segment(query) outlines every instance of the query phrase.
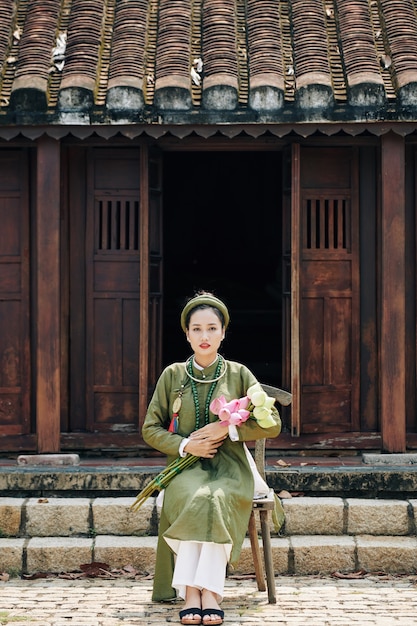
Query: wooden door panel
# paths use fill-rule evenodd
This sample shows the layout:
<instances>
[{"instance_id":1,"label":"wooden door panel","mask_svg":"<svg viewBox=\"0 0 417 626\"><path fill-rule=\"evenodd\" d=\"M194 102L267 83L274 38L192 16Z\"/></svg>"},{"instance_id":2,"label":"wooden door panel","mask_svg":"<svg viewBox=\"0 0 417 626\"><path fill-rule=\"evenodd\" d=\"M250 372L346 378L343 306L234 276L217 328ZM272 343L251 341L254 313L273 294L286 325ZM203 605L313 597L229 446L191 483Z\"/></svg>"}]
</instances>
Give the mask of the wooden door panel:
<instances>
[{"instance_id":1,"label":"wooden door panel","mask_svg":"<svg viewBox=\"0 0 417 626\"><path fill-rule=\"evenodd\" d=\"M21 268L20 263L4 261L0 266L0 283L2 288L5 292L14 293L19 293L20 289L21 279ZM2 218L0 210L0 221Z\"/></svg>"},{"instance_id":2,"label":"wooden door panel","mask_svg":"<svg viewBox=\"0 0 417 626\"><path fill-rule=\"evenodd\" d=\"M135 429L137 418L137 408L138 396L137 392L128 394L125 389L123 392L112 392L107 388L102 393L96 389L94 399L94 424L95 428L99 427L102 432L108 431L119 432L130 432Z\"/></svg>"},{"instance_id":3,"label":"wooden door panel","mask_svg":"<svg viewBox=\"0 0 417 626\"><path fill-rule=\"evenodd\" d=\"M324 387L311 390L308 388L302 388L303 417L302 422L304 434L309 434L321 432L333 433L338 432L350 432L352 429L351 410L352 412L351 391L351 386L334 388L330 386L328 388Z\"/></svg>"},{"instance_id":4,"label":"wooden door panel","mask_svg":"<svg viewBox=\"0 0 417 626\"><path fill-rule=\"evenodd\" d=\"M121 299L103 298L96 298L94 300L94 309L93 318L94 322L93 331L93 358L94 386L116 386L122 383L121 369L122 365L121 354L123 332L121 323L122 317L121 311L122 303Z\"/></svg>"},{"instance_id":5,"label":"wooden door panel","mask_svg":"<svg viewBox=\"0 0 417 626\"><path fill-rule=\"evenodd\" d=\"M102 259L96 258L94 265L94 291L99 292L118 292L133 293L137 292L138 286L138 276L139 260L124 260L123 257L116 260L111 260L106 258Z\"/></svg>"},{"instance_id":6,"label":"wooden door panel","mask_svg":"<svg viewBox=\"0 0 417 626\"><path fill-rule=\"evenodd\" d=\"M301 185L304 189L308 188L326 190L347 189L351 188L354 175L352 168L352 153L349 148L339 147L301 147L300 172Z\"/></svg>"},{"instance_id":7,"label":"wooden door panel","mask_svg":"<svg viewBox=\"0 0 417 626\"><path fill-rule=\"evenodd\" d=\"M352 274L351 259L338 259L332 260L330 254L328 260L322 259L309 259L306 254L302 263L300 280L301 288L306 289L313 288L317 290L321 289L328 292L332 290L339 292L346 291L350 291L352 287Z\"/></svg>"},{"instance_id":8,"label":"wooden door panel","mask_svg":"<svg viewBox=\"0 0 417 626\"><path fill-rule=\"evenodd\" d=\"M137 387L138 381L138 352L137 348L139 339L138 324L139 305L138 300L117 298L96 298L94 310L94 371L95 375L94 384L98 386L128 386Z\"/></svg>"},{"instance_id":9,"label":"wooden door panel","mask_svg":"<svg viewBox=\"0 0 417 626\"><path fill-rule=\"evenodd\" d=\"M140 193L140 164L138 151L115 151L97 150L91 152L88 189L86 247L87 276L86 281L86 313L87 345L86 364L88 418L87 422L88 430L130 432L137 431L139 426L138 412L139 382L139 324L140 226L139 221Z\"/></svg>"},{"instance_id":10,"label":"wooden door panel","mask_svg":"<svg viewBox=\"0 0 417 626\"><path fill-rule=\"evenodd\" d=\"M21 319L21 306L19 301L8 300L1 303L1 312L0 325L1 329L0 340L0 354L2 355L0 373L0 387L4 388L11 387L17 388L21 385L22 381L19 356L21 340L20 341Z\"/></svg>"},{"instance_id":11,"label":"wooden door panel","mask_svg":"<svg viewBox=\"0 0 417 626\"><path fill-rule=\"evenodd\" d=\"M96 190L107 190L113 193L114 190L127 191L134 190L136 199L139 188L139 158L138 151L136 151L136 156L128 155L129 150L121 151L112 151L112 155L108 150L94 150L94 160L93 185Z\"/></svg>"},{"instance_id":12,"label":"wooden door panel","mask_svg":"<svg viewBox=\"0 0 417 626\"><path fill-rule=\"evenodd\" d=\"M0 214L2 226L0 230L0 249L2 256L19 257L21 246L21 227L20 223L21 211L21 197L20 190L13 192L0 188L1 197ZM16 263L20 265L20 262L16 260ZM18 185L18 180L15 184ZM0 161L1 164L1 156Z\"/></svg>"},{"instance_id":13,"label":"wooden door panel","mask_svg":"<svg viewBox=\"0 0 417 626\"><path fill-rule=\"evenodd\" d=\"M300 346L300 351L302 355L301 366L301 378L303 386L315 386L322 385L324 381L324 358L322 347L324 343L324 302L323 298L312 298L304 298L302 302L301 319L310 320L309 327L309 332L302 332Z\"/></svg>"},{"instance_id":14,"label":"wooden door panel","mask_svg":"<svg viewBox=\"0 0 417 626\"><path fill-rule=\"evenodd\" d=\"M4 151L0 153L0 337L0 435L12 435L28 433L30 429L29 417L30 411L30 361L29 308L29 230L28 226L29 214L27 187L27 163L26 154L22 151Z\"/></svg>"},{"instance_id":15,"label":"wooden door panel","mask_svg":"<svg viewBox=\"0 0 417 626\"><path fill-rule=\"evenodd\" d=\"M331 298L326 300L328 315L326 315L326 326L329 330L330 339L324 341L328 347L328 376L331 380L331 383L335 385L358 384L353 379L352 354L352 298L344 298L342 296L335 298Z\"/></svg>"},{"instance_id":16,"label":"wooden door panel","mask_svg":"<svg viewBox=\"0 0 417 626\"><path fill-rule=\"evenodd\" d=\"M300 199L298 208L300 229L299 239L294 238L294 242L300 241L300 249L292 254L298 260L299 274L296 278L298 282L300 366L300 392L298 433L348 432L357 430L359 422L359 307L358 208L356 174L356 163L353 152L349 149L306 149L301 149Z\"/></svg>"},{"instance_id":17,"label":"wooden door panel","mask_svg":"<svg viewBox=\"0 0 417 626\"><path fill-rule=\"evenodd\" d=\"M309 319L309 332L304 334L302 338L301 348L303 356L301 367L301 374L304 387L311 385L340 385L352 384L351 331L352 319L351 298L311 298L303 298L301 314L303 319Z\"/></svg>"}]
</instances>

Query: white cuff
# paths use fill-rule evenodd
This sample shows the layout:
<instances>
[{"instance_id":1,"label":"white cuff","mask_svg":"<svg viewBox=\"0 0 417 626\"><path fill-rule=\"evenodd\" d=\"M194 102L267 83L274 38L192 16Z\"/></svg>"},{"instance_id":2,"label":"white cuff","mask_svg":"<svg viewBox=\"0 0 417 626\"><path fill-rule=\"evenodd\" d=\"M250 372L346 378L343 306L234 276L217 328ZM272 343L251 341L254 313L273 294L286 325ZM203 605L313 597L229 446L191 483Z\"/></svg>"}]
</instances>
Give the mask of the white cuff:
<instances>
[{"instance_id":1,"label":"white cuff","mask_svg":"<svg viewBox=\"0 0 417 626\"><path fill-rule=\"evenodd\" d=\"M238 432L236 425L231 424L228 428L229 432L229 437L231 441L239 441L239 437Z\"/></svg>"},{"instance_id":2,"label":"white cuff","mask_svg":"<svg viewBox=\"0 0 417 626\"><path fill-rule=\"evenodd\" d=\"M189 438L184 438L181 443L179 447L179 453L180 457L185 458L188 453L183 451L186 445L187 445L190 440Z\"/></svg>"}]
</instances>

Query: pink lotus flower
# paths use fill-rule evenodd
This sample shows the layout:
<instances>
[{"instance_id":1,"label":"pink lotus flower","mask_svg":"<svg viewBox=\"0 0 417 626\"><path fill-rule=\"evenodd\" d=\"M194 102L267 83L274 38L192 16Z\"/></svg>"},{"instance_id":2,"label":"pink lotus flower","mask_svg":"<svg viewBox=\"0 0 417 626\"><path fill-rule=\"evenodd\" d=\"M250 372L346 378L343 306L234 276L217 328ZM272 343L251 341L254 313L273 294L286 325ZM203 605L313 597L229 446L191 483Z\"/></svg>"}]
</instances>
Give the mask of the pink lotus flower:
<instances>
[{"instance_id":1,"label":"pink lotus flower","mask_svg":"<svg viewBox=\"0 0 417 626\"><path fill-rule=\"evenodd\" d=\"M257 421L258 425L264 428L272 427L275 423L272 413L272 408L275 402L274 398L268 396L263 390L260 384L256 383L249 388L246 396L228 401L224 396L213 399L210 405L211 412L219 417L221 424L225 426L234 425L239 426L251 417Z\"/></svg>"},{"instance_id":2,"label":"pink lotus flower","mask_svg":"<svg viewBox=\"0 0 417 626\"><path fill-rule=\"evenodd\" d=\"M213 400L210 405L210 409L216 416L217 414L223 426L232 424L238 426L250 417L250 412L246 408L249 403L249 398L245 396L239 399L234 399L228 402L224 396L221 396Z\"/></svg>"}]
</instances>

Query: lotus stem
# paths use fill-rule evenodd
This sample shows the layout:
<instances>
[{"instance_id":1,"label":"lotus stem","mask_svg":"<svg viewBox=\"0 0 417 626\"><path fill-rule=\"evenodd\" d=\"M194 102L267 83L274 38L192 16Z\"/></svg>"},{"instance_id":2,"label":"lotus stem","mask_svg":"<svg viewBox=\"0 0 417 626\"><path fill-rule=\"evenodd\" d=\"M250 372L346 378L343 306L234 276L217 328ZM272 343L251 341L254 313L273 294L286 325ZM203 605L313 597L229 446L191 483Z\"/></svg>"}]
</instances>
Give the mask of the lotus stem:
<instances>
[{"instance_id":1,"label":"lotus stem","mask_svg":"<svg viewBox=\"0 0 417 626\"><path fill-rule=\"evenodd\" d=\"M152 494L155 490L159 492L162 490L170 483L173 478L187 468L194 464L200 457L192 455L188 455L184 457L179 457L172 462L168 466L146 485L142 491L137 495L131 507L132 511L137 511Z\"/></svg>"}]
</instances>

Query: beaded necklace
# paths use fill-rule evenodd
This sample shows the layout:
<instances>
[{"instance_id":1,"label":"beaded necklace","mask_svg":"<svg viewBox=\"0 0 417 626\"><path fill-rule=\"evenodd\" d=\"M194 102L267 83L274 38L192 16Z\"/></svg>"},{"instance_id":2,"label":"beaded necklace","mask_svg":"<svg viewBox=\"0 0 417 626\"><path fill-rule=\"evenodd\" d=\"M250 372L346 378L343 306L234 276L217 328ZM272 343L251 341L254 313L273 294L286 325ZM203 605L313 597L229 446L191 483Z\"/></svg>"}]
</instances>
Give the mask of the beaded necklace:
<instances>
[{"instance_id":1,"label":"beaded necklace","mask_svg":"<svg viewBox=\"0 0 417 626\"><path fill-rule=\"evenodd\" d=\"M219 375L222 367L223 361L222 357L219 356L218 362L212 383L209 389L207 397L205 404L204 415L204 425L207 425L209 422L209 408L214 390L219 378ZM193 360L190 359L187 365L187 372L190 376L192 392L195 407L196 421L196 430L200 429L200 407L197 388L196 381L198 380L191 376L192 372L192 364Z\"/></svg>"}]
</instances>

